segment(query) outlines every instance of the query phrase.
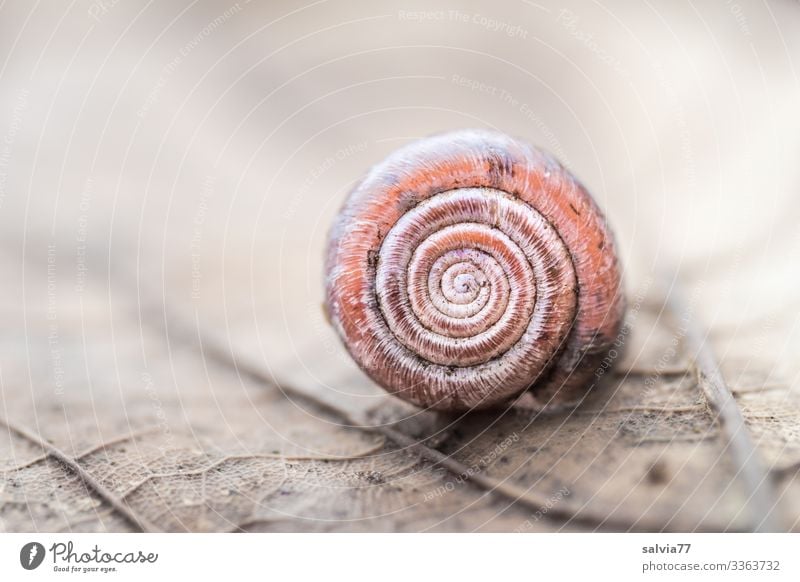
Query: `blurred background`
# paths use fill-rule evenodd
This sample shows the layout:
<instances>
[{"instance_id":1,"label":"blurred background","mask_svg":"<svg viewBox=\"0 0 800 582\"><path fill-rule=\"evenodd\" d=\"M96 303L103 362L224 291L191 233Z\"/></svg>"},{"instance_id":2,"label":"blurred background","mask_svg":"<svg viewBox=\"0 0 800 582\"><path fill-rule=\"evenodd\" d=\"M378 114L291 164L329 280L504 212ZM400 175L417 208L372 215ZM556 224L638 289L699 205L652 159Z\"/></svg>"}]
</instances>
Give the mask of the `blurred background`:
<instances>
[{"instance_id":1,"label":"blurred background","mask_svg":"<svg viewBox=\"0 0 800 582\"><path fill-rule=\"evenodd\" d=\"M125 431L162 425L160 446L208 451L275 439L274 449L336 454L347 439L305 425L313 415L301 409L283 419L272 418L238 376L231 379L165 338L166 303L189 314L191 326L215 329L232 351L249 356L277 377L284 373L343 397L373 395L372 388L335 385L340 370L356 373L322 316L322 254L328 227L348 192L369 167L406 142L445 130L467 127L493 127L548 149L587 185L616 233L630 295L651 294L662 274L677 275L695 307L694 314L723 363L732 366L731 381L756 372L764 385L778 384L790 395L798 383L798 285L800 281L800 106L800 4L794 0L643 3L604 1L267 2L80 0L65 2L8 0L0 4L0 227L3 282L0 364L4 413L76 453ZM6 507L6 529L55 528L74 523L77 494L41 513ZM785 451L797 449L796 408L781 400L781 433L769 462L792 466ZM188 508L171 529L223 529L237 520L218 508L202 522ZM28 456L11 436L2 446L11 469ZM281 507L282 516L303 513L296 508Z\"/></svg>"}]
</instances>

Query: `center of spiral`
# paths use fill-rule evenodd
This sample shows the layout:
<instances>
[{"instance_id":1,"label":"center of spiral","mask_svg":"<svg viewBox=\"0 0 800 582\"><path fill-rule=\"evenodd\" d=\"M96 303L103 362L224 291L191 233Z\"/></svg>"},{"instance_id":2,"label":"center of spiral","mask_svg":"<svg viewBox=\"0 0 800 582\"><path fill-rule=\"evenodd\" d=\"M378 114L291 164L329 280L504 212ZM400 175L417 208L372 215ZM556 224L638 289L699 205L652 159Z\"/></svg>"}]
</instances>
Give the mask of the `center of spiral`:
<instances>
[{"instance_id":1,"label":"center of spiral","mask_svg":"<svg viewBox=\"0 0 800 582\"><path fill-rule=\"evenodd\" d=\"M448 302L460 305L475 304L475 312L479 311L485 304L491 289L483 289L490 283L481 268L469 260L475 253L459 253L464 256L458 258L462 261L447 267L440 277L436 263L432 269L428 277L431 284L439 283L438 292L435 287L431 288L431 295L435 296L440 293ZM439 262L447 263L447 256L444 261L440 258Z\"/></svg>"},{"instance_id":2,"label":"center of spiral","mask_svg":"<svg viewBox=\"0 0 800 582\"><path fill-rule=\"evenodd\" d=\"M457 293L464 294L470 293L472 296L476 295L479 286L475 277L471 274L460 274L455 277L454 284L454 288Z\"/></svg>"}]
</instances>

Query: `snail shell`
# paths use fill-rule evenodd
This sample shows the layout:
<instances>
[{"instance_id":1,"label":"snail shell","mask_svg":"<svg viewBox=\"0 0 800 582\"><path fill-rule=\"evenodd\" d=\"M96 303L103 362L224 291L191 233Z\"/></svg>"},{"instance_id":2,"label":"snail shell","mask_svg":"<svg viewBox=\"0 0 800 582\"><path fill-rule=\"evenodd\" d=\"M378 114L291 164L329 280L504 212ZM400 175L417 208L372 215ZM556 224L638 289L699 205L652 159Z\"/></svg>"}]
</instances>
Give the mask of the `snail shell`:
<instances>
[{"instance_id":1,"label":"snail shell","mask_svg":"<svg viewBox=\"0 0 800 582\"><path fill-rule=\"evenodd\" d=\"M612 237L601 213L583 186L549 154L500 133L482 130L463 130L423 139L399 150L373 168L348 197L331 230L326 257L326 290L328 314L352 357L373 380L392 393L419 406L451 411L490 407L530 390L539 408L576 403L584 396L595 372L617 337L624 309L619 266Z\"/></svg>"}]
</instances>

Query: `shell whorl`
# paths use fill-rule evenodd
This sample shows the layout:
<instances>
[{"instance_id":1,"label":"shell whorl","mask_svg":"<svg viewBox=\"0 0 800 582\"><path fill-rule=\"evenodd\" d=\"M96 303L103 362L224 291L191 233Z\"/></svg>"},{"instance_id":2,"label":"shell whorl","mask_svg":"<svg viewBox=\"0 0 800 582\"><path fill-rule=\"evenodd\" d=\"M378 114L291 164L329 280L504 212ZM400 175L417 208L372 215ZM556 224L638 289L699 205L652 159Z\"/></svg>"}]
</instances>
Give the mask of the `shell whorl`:
<instances>
[{"instance_id":1,"label":"shell whorl","mask_svg":"<svg viewBox=\"0 0 800 582\"><path fill-rule=\"evenodd\" d=\"M400 397L421 406L444 410L483 408L506 401L529 388L540 407L576 402L582 397L595 370L617 337L624 308L619 269L613 241L601 213L583 187L550 155L498 132L465 130L428 138L404 147L373 168L349 196L330 233L326 264L327 307L332 321L355 361L380 385Z\"/></svg>"}]
</instances>

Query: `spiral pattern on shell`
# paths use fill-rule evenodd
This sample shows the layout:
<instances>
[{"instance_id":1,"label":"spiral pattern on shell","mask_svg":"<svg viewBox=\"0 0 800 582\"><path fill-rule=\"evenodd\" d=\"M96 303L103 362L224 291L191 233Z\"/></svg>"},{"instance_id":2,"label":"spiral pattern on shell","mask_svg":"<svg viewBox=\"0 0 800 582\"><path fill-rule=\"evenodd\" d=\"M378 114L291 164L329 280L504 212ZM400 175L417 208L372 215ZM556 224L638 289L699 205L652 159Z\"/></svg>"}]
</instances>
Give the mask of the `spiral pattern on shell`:
<instances>
[{"instance_id":1,"label":"spiral pattern on shell","mask_svg":"<svg viewBox=\"0 0 800 582\"><path fill-rule=\"evenodd\" d=\"M613 240L601 213L580 183L547 153L505 135L485 130L465 130L432 137L406 146L375 166L349 196L330 233L326 263L326 291L329 316L353 358L368 375L389 391L420 406L444 410L482 408L501 403L529 388L540 407L574 403L584 395L595 371L617 337L624 309L619 267Z\"/></svg>"}]
</instances>

